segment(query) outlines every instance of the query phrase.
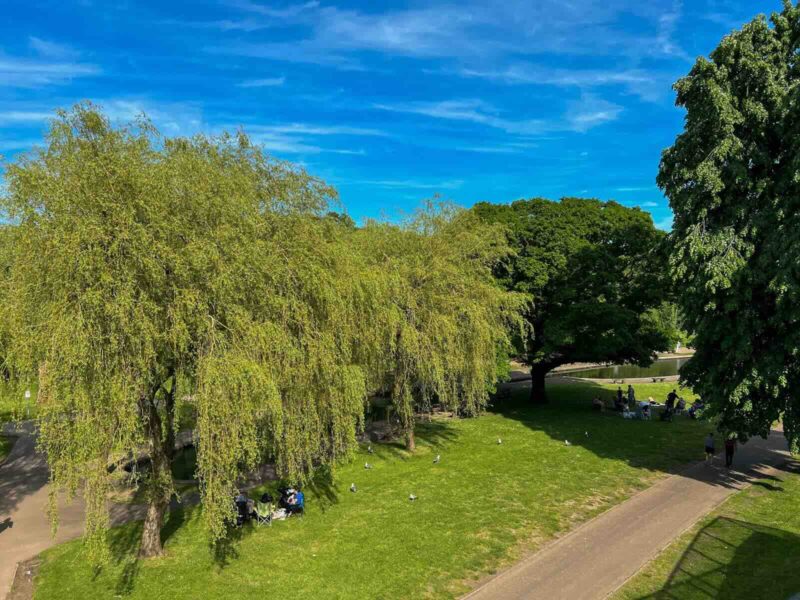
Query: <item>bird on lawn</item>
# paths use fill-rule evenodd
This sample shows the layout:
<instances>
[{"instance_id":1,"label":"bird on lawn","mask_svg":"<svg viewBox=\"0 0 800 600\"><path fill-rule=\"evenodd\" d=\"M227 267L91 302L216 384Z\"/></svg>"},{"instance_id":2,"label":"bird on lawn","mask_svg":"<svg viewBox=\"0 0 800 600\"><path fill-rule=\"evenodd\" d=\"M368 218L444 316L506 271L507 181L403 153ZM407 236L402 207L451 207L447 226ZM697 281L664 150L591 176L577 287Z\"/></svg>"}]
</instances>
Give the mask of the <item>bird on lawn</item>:
<instances>
[{"instance_id":1,"label":"bird on lawn","mask_svg":"<svg viewBox=\"0 0 800 600\"><path fill-rule=\"evenodd\" d=\"M502 443L502 439L498 438L497 443L499 445L503 444Z\"/></svg>"},{"instance_id":2,"label":"bird on lawn","mask_svg":"<svg viewBox=\"0 0 800 600\"><path fill-rule=\"evenodd\" d=\"M416 497L413 493L409 495L409 500L413 502L414 501L417 499L417 495Z\"/></svg>"},{"instance_id":3,"label":"bird on lawn","mask_svg":"<svg viewBox=\"0 0 800 600\"><path fill-rule=\"evenodd\" d=\"M373 454L373 449L371 445L369 445L367 450L369 454Z\"/></svg>"},{"instance_id":4,"label":"bird on lawn","mask_svg":"<svg viewBox=\"0 0 800 600\"><path fill-rule=\"evenodd\" d=\"M350 488L349 488L351 492L356 492L357 490L356 485L355 483L351 483L351 484Z\"/></svg>"},{"instance_id":5,"label":"bird on lawn","mask_svg":"<svg viewBox=\"0 0 800 600\"><path fill-rule=\"evenodd\" d=\"M589 436L588 431L586 431L585 434L585 435L588 439Z\"/></svg>"},{"instance_id":6,"label":"bird on lawn","mask_svg":"<svg viewBox=\"0 0 800 600\"><path fill-rule=\"evenodd\" d=\"M571 446L572 444L567 440L564 441L566 446Z\"/></svg>"},{"instance_id":7,"label":"bird on lawn","mask_svg":"<svg viewBox=\"0 0 800 600\"><path fill-rule=\"evenodd\" d=\"M364 465L364 468L367 469L372 469L372 465L370 463L366 462Z\"/></svg>"},{"instance_id":8,"label":"bird on lawn","mask_svg":"<svg viewBox=\"0 0 800 600\"><path fill-rule=\"evenodd\" d=\"M438 453L433 461L434 464L436 464L440 462L440 458L441 458L439 454Z\"/></svg>"}]
</instances>

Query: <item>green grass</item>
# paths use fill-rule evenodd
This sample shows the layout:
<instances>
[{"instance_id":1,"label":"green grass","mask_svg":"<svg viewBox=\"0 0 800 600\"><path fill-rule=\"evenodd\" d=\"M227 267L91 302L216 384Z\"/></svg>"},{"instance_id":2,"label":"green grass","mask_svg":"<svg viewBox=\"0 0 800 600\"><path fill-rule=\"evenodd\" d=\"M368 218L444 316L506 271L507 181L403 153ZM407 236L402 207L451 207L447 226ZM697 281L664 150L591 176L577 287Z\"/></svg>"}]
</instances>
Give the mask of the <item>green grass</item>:
<instances>
[{"instance_id":1,"label":"green grass","mask_svg":"<svg viewBox=\"0 0 800 600\"><path fill-rule=\"evenodd\" d=\"M707 426L682 418L672 423L628 421L611 413L599 414L590 410L590 400L600 387L593 384L552 385L550 406L529 407L525 388L494 411L475 419L434 421L417 428L418 450L411 456L395 444L374 444L374 456L362 449L351 464L335 469L332 482L321 478L308 488L306 518L277 522L270 528L245 528L231 546L231 554L223 560L210 554L197 509L172 512L164 530L166 557L140 562L135 557L140 525L129 525L112 531L114 562L95 577L76 541L44 552L35 598L42 599L73 597L110 598L117 596L146 599L291 597L296 598L445 598L460 595L479 579L654 482L663 473L702 456L702 437ZM636 385L638 396L664 398L671 384ZM359 486L356 494L347 491L352 482ZM431 462L436 453L443 457L438 465ZM417 502L409 502L409 493L419 496ZM365 460L373 464L371 471L363 468Z\"/></svg>"},{"instance_id":2,"label":"green grass","mask_svg":"<svg viewBox=\"0 0 800 600\"><path fill-rule=\"evenodd\" d=\"M776 478L765 479L732 497L690 531L680 537L614 596L614 600L651 599L676 599L687 600L717 598L728 600L765 598L786 599L800 591L800 569L796 563L800 554L800 466L796 463Z\"/></svg>"},{"instance_id":3,"label":"green grass","mask_svg":"<svg viewBox=\"0 0 800 600\"><path fill-rule=\"evenodd\" d=\"M25 419L35 417L36 410L35 401L37 390L35 385L30 387L31 392L31 399L27 402L23 396L23 391L16 387L4 382L0 382L0 425L7 422L17 419Z\"/></svg>"}]
</instances>

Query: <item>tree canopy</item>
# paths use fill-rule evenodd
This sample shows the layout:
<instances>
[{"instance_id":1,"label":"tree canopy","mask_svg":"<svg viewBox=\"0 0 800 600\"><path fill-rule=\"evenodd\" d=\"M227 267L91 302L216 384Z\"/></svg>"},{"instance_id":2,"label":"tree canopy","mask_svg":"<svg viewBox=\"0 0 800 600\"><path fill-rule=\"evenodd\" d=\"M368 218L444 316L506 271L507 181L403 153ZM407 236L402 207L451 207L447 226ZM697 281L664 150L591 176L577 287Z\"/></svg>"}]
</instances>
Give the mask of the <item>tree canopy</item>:
<instances>
[{"instance_id":1,"label":"tree canopy","mask_svg":"<svg viewBox=\"0 0 800 600\"><path fill-rule=\"evenodd\" d=\"M649 364L658 350L667 350L672 340L651 311L669 298L665 257L661 244L664 234L656 229L647 213L611 202L564 197L559 203L543 199L521 200L508 205L478 204L472 209L484 220L505 225L515 254L497 270L497 275L508 289L528 294L532 300L524 314L528 325L525 335L518 340L518 352L533 374L532 400L545 400L544 376L558 365L575 362L630 362Z\"/></svg>"},{"instance_id":2,"label":"tree canopy","mask_svg":"<svg viewBox=\"0 0 800 600\"><path fill-rule=\"evenodd\" d=\"M382 392L389 396L402 428L408 436L408 446L413 449L413 425L416 412L429 409L434 402L457 414L475 415L484 408L496 381L498 358L509 344L509 334L518 325L517 317L525 296L505 292L493 278L492 271L510 252L501 228L483 223L471 213L445 205L438 210L430 204L402 226L372 221L356 233L357 245L371 268L379 270L384 275L387 311L383 322L387 363Z\"/></svg>"},{"instance_id":3,"label":"tree canopy","mask_svg":"<svg viewBox=\"0 0 800 600\"><path fill-rule=\"evenodd\" d=\"M797 137L800 109L798 55L800 40L800 10L786 1L782 12L771 15L772 27L762 15L724 38L708 59L700 57L688 75L676 83L677 105L686 109L684 130L663 154L658 181L668 197L674 213L672 271L680 287L680 302L689 327L695 334L696 354L683 370L683 378L709 403L711 414L719 415L721 428L737 432L742 437L767 434L773 422L780 417L794 450L800 449L800 397L796 394L800 380L800 331L796 326L800 316L800 199L797 174L800 164Z\"/></svg>"},{"instance_id":4,"label":"tree canopy","mask_svg":"<svg viewBox=\"0 0 800 600\"><path fill-rule=\"evenodd\" d=\"M389 388L406 427L413 425L413 409L435 397L464 413L480 410L494 381L496 354L506 335L505 323L515 305L515 297L497 288L489 274L505 250L492 229L457 211L428 210L407 226L372 225L360 231L348 217L329 212L336 191L300 169L268 158L243 135L165 139L146 119L117 129L91 104L60 113L51 125L45 146L6 168L7 189L0 200L14 244L4 244L3 313L0 322L7 368L16 382L38 381L39 439L51 469L52 491L83 492L87 506L86 536L92 549L102 551L107 522L108 468L147 447L151 464L143 479L149 506L140 550L146 557L161 553L160 529L173 486L170 468L179 416L187 406L193 415L204 518L213 541L222 538L233 512L232 500L241 475L269 460L283 477L301 482L317 467L349 457L355 446L368 395Z\"/></svg>"}]
</instances>

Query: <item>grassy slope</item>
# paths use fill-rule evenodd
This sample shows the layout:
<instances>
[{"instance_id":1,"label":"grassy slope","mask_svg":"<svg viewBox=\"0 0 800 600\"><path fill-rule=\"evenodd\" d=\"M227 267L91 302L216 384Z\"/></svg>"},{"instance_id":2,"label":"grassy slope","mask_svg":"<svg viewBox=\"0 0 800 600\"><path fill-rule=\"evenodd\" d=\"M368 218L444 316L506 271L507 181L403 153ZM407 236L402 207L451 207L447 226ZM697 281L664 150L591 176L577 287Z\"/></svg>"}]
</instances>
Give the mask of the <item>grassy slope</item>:
<instances>
[{"instance_id":1,"label":"grassy slope","mask_svg":"<svg viewBox=\"0 0 800 600\"><path fill-rule=\"evenodd\" d=\"M395 445L375 445L375 456L362 451L350 465L337 468L333 484L307 488L307 517L274 524L272 528L245 530L224 567L210 557L197 510L175 511L165 529L167 557L142 563L134 560L139 526L131 525L112 531L115 563L94 579L77 542L61 545L45 553L36 593L38 599L73 597L111 598L119 594L151 600L162 598L276 597L287 593L296 598L396 598L451 597L465 591L473 579L487 574L648 485L663 472L700 457L704 426L684 418L671 424L632 421L590 411L589 400L599 389L593 385L561 385L551 387L552 402L549 407L532 408L525 403L526 389L520 389L511 403L478 419L436 422L418 428L419 448L412 457ZM662 398L670 388L669 384L637 385L637 395ZM355 495L347 490L352 481L359 487ZM432 456L442 454L441 464L433 465ZM414 504L407 499L412 492L420 498ZM367 459L375 468L363 469Z\"/></svg>"},{"instance_id":2,"label":"grassy slope","mask_svg":"<svg viewBox=\"0 0 800 600\"><path fill-rule=\"evenodd\" d=\"M797 562L800 551L800 466L795 464L792 471L782 472L778 479L764 480L731 498L694 528L673 543L614 596L615 600L678 598L682 600L721 598L728 600L764 598L785 599L800 591L800 569Z\"/></svg>"}]
</instances>

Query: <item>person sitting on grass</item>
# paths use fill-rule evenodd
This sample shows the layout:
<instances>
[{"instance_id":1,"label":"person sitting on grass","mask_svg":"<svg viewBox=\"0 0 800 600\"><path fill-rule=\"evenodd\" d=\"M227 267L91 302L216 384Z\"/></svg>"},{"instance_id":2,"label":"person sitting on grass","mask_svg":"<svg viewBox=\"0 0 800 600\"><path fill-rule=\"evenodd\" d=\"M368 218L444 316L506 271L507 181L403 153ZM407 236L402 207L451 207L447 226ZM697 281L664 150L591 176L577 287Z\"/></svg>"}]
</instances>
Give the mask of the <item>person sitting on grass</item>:
<instances>
[{"instance_id":1,"label":"person sitting on grass","mask_svg":"<svg viewBox=\"0 0 800 600\"><path fill-rule=\"evenodd\" d=\"M688 411L688 415L693 419L697 419L697 418L704 407L704 404L699 397L692 405Z\"/></svg>"},{"instance_id":2,"label":"person sitting on grass","mask_svg":"<svg viewBox=\"0 0 800 600\"><path fill-rule=\"evenodd\" d=\"M614 410L620 412L624 412L628 409L621 395L616 395L613 399Z\"/></svg>"},{"instance_id":3,"label":"person sitting on grass","mask_svg":"<svg viewBox=\"0 0 800 600\"><path fill-rule=\"evenodd\" d=\"M605 406L603 402L599 397L600 396L595 396L592 400L592 408L601 412L603 412L605 408Z\"/></svg>"},{"instance_id":4,"label":"person sitting on grass","mask_svg":"<svg viewBox=\"0 0 800 600\"><path fill-rule=\"evenodd\" d=\"M290 515L304 512L304 495L298 485L298 487L290 498L288 506L287 511Z\"/></svg>"}]
</instances>

